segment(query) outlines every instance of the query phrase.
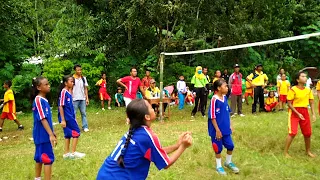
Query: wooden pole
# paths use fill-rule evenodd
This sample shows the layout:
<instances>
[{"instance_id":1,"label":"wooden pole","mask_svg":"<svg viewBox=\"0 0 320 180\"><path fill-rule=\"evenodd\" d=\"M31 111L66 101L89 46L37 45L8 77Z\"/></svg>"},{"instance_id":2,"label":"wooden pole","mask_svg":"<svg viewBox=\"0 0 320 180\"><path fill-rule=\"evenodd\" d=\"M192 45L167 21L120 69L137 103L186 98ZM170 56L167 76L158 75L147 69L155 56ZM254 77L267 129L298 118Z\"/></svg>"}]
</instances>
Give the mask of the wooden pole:
<instances>
[{"instance_id":1,"label":"wooden pole","mask_svg":"<svg viewBox=\"0 0 320 180\"><path fill-rule=\"evenodd\" d=\"M164 59L165 56L162 52L160 55L160 103L159 107L160 115L160 120L163 121L163 75Z\"/></svg>"}]
</instances>

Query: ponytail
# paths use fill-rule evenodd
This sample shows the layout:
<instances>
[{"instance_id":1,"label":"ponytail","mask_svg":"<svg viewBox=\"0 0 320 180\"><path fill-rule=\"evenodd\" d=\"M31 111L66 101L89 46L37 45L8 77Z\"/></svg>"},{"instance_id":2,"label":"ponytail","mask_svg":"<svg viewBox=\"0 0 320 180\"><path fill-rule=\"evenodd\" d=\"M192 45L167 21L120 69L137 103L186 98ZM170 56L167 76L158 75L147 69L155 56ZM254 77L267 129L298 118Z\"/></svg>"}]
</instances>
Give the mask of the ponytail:
<instances>
[{"instance_id":1,"label":"ponytail","mask_svg":"<svg viewBox=\"0 0 320 180\"><path fill-rule=\"evenodd\" d=\"M130 141L134 132L134 129L130 127L129 132L127 136L125 144L121 151L121 153L117 161L117 163L118 163L120 167L125 168L124 159L124 155L128 147Z\"/></svg>"},{"instance_id":2,"label":"ponytail","mask_svg":"<svg viewBox=\"0 0 320 180\"><path fill-rule=\"evenodd\" d=\"M141 99L136 99L132 101L131 101L127 107L126 112L128 117L130 121L130 126L129 131L127 136L126 141L123 148L122 147L121 153L117 161L118 165L123 168L125 168L124 158L126 151L127 150L133 135L134 131L138 128L144 125L146 125L145 120L145 115L147 115L149 114L148 107L146 104L147 103L145 100Z\"/></svg>"}]
</instances>

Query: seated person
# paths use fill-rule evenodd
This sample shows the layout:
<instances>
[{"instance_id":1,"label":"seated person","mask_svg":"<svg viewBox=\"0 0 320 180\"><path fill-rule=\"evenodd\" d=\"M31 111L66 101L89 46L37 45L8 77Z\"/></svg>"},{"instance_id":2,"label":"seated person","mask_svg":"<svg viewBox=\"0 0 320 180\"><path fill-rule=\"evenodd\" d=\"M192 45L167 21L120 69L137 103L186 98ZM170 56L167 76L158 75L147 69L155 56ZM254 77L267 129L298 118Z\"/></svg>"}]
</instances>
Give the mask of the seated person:
<instances>
[{"instance_id":1,"label":"seated person","mask_svg":"<svg viewBox=\"0 0 320 180\"><path fill-rule=\"evenodd\" d=\"M121 107L125 106L125 104L122 91L121 87L118 87L117 89L117 93L115 95L115 101L116 99L115 106L117 107Z\"/></svg>"},{"instance_id":2,"label":"seated person","mask_svg":"<svg viewBox=\"0 0 320 180\"><path fill-rule=\"evenodd\" d=\"M145 91L146 97L148 99L155 99L160 98L160 90L157 86L156 88L156 81L153 79L151 79L150 82L150 87L146 89L146 93ZM154 109L157 114L158 112L158 110L159 104L152 104L152 108ZM170 98L170 96L167 90L163 89L164 97ZM169 103L163 103L163 108L165 113L166 108L168 104Z\"/></svg>"},{"instance_id":3,"label":"seated person","mask_svg":"<svg viewBox=\"0 0 320 180\"><path fill-rule=\"evenodd\" d=\"M275 111L278 104L277 97L276 99L274 91L270 91L268 95L268 97L265 102L265 108L267 112Z\"/></svg>"},{"instance_id":4,"label":"seated person","mask_svg":"<svg viewBox=\"0 0 320 180\"><path fill-rule=\"evenodd\" d=\"M172 100L170 104L171 105L177 105L179 102L178 94L176 89L172 92L171 96L171 100Z\"/></svg>"},{"instance_id":5,"label":"seated person","mask_svg":"<svg viewBox=\"0 0 320 180\"><path fill-rule=\"evenodd\" d=\"M189 90L189 87L186 87L187 91L186 97L185 100L187 104L192 105L194 104L195 99L192 92Z\"/></svg>"}]
</instances>

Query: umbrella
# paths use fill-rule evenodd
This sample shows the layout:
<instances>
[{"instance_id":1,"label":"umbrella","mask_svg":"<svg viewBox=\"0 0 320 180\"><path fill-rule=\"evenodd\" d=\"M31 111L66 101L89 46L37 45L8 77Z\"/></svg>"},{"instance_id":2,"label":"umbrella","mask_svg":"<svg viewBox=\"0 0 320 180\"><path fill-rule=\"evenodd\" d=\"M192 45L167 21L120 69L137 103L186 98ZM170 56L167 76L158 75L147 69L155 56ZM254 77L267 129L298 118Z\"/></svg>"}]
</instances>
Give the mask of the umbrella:
<instances>
[{"instance_id":1,"label":"umbrella","mask_svg":"<svg viewBox=\"0 0 320 180\"><path fill-rule=\"evenodd\" d=\"M306 67L302 69L298 72L300 72L304 71L308 72L308 76L312 79L312 81L316 80L319 76L320 74L319 69L315 67Z\"/></svg>"}]
</instances>

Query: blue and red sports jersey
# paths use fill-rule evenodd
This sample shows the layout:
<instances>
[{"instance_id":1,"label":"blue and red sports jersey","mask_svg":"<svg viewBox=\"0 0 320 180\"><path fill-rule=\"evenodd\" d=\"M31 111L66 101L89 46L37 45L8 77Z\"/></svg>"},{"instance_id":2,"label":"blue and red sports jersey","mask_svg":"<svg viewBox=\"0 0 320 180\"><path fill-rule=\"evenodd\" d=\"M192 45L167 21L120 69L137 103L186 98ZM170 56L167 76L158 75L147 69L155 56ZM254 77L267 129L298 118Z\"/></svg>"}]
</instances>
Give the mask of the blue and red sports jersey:
<instances>
[{"instance_id":1,"label":"blue and red sports jersey","mask_svg":"<svg viewBox=\"0 0 320 180\"><path fill-rule=\"evenodd\" d=\"M34 142L35 144L39 144L43 143L50 142L49 135L45 129L44 128L41 121L44 119L46 119L52 131L53 131L52 118L52 116L50 106L47 99L40 96L36 96L35 100L34 100L32 108L34 121L33 132L33 136Z\"/></svg>"},{"instance_id":2,"label":"blue and red sports jersey","mask_svg":"<svg viewBox=\"0 0 320 180\"><path fill-rule=\"evenodd\" d=\"M118 143L116 147L109 157L105 160L98 173L97 178L99 180L105 179L112 180L120 180L124 179L128 180L143 179L147 178L150 165L151 161L155 163L156 167L160 170L168 166L170 162L170 160L166 152L162 148L159 141L158 137L153 133L151 129L145 126L136 129L133 134L129 144L125 152L124 157L124 163L125 167L123 168L118 165L117 161L120 155L125 143L128 133L125 134Z\"/></svg>"},{"instance_id":3,"label":"blue and red sports jersey","mask_svg":"<svg viewBox=\"0 0 320 180\"><path fill-rule=\"evenodd\" d=\"M208 113L208 130L209 136L214 137L216 136L216 131L213 125L212 120L212 119L216 119L217 124L223 136L224 135L228 135L232 134L230 126L230 114L231 110L228 104L228 100L227 96L223 96L223 100L219 99L220 98L216 95L214 95L211 100Z\"/></svg>"},{"instance_id":4,"label":"blue and red sports jersey","mask_svg":"<svg viewBox=\"0 0 320 180\"><path fill-rule=\"evenodd\" d=\"M69 90L63 89L60 94L59 100L58 103L58 107L61 106L63 106L65 119L67 121L76 121L76 119L73 105L73 101L72 96L70 92L67 91ZM60 111L58 108L58 118L60 124L61 122L61 118Z\"/></svg>"}]
</instances>

